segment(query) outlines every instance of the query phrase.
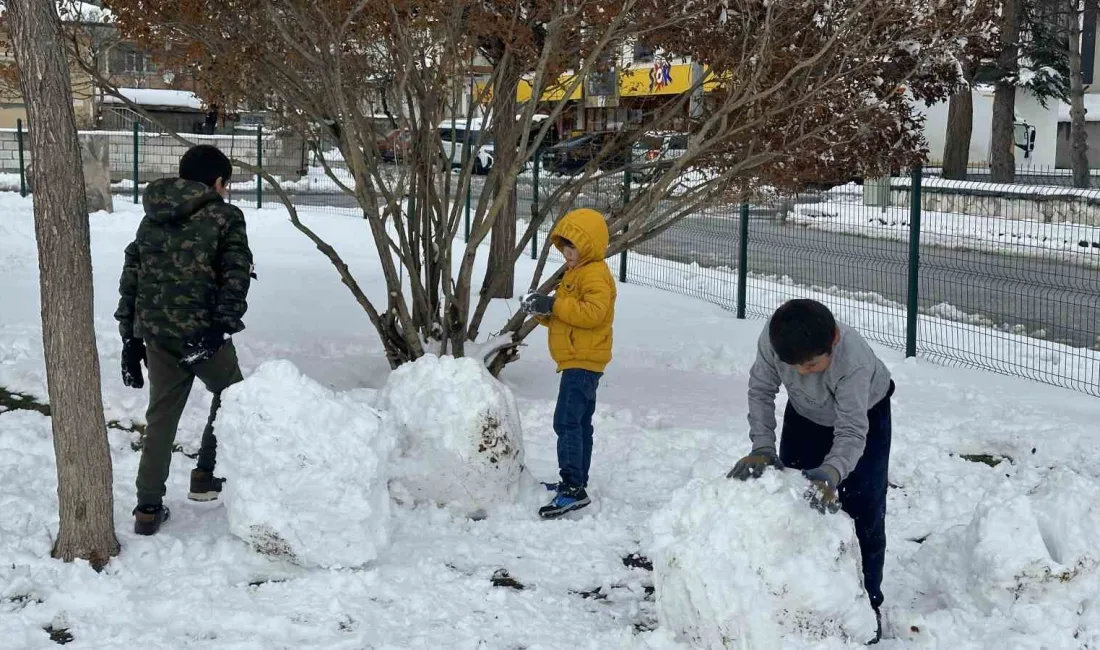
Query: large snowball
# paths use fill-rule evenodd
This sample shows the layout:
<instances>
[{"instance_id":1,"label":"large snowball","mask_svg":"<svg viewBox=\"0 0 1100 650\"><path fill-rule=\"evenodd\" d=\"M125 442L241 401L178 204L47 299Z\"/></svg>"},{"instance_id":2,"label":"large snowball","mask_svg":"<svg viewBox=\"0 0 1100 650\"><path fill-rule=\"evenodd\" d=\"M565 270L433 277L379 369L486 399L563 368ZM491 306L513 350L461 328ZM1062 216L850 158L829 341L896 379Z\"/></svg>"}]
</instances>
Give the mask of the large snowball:
<instances>
[{"instance_id":1,"label":"large snowball","mask_svg":"<svg viewBox=\"0 0 1100 650\"><path fill-rule=\"evenodd\" d=\"M230 532L251 544L258 552L281 557L305 566L357 567L375 559L389 539L389 499L385 466L394 444L379 412L348 394L336 394L300 373L289 361L274 361L260 366L250 378L226 391L216 425L218 440L218 472L227 479L222 496L228 513Z\"/></svg>"},{"instance_id":2,"label":"large snowball","mask_svg":"<svg viewBox=\"0 0 1100 650\"><path fill-rule=\"evenodd\" d=\"M438 357L430 355L396 369L379 395L378 406L387 412L389 425L393 427L399 448L391 474L396 495L400 485L414 499L455 506L472 515L481 513L496 505L514 503L520 492L524 456L520 420L514 397L506 387L488 373L481 363L469 358Z\"/></svg>"},{"instance_id":3,"label":"large snowball","mask_svg":"<svg viewBox=\"0 0 1100 650\"><path fill-rule=\"evenodd\" d=\"M676 493L667 506L651 519L653 538L650 551L654 566L659 621L695 647L752 649L809 648L824 640L866 642L875 636L876 620L863 587L858 543L852 521L844 512L825 515L813 510L802 497L809 483L797 473L768 471L758 481L696 480Z\"/></svg>"}]
</instances>

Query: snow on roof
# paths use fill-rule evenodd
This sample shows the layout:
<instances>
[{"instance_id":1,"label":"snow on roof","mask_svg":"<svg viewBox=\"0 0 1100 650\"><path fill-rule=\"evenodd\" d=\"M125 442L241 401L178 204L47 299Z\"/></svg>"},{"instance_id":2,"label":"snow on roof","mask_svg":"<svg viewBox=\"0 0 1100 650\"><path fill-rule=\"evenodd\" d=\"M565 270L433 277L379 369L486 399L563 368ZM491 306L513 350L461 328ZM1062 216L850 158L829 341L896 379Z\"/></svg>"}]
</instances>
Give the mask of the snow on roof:
<instances>
[{"instance_id":1,"label":"snow on roof","mask_svg":"<svg viewBox=\"0 0 1100 650\"><path fill-rule=\"evenodd\" d=\"M1084 103L1086 111L1086 116L1085 118L1087 122L1100 122L1100 95L1089 93L1084 94ZM1070 113L1070 104L1059 101L1058 108L1058 122L1068 122L1071 120Z\"/></svg>"},{"instance_id":2,"label":"snow on roof","mask_svg":"<svg viewBox=\"0 0 1100 650\"><path fill-rule=\"evenodd\" d=\"M205 104L193 93L188 91L165 89L148 89L120 88L118 92L131 101L142 106L155 106L174 107L201 110ZM106 94L102 100L106 103L123 103L117 98Z\"/></svg>"}]
</instances>

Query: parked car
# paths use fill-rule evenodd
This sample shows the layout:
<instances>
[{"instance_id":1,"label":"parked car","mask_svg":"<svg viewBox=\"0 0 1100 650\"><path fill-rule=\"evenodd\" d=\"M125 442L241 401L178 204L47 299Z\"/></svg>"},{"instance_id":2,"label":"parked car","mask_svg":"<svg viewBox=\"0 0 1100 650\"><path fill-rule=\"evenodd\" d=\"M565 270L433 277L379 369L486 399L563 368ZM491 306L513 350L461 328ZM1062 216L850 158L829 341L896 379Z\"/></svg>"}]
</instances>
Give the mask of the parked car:
<instances>
[{"instance_id":1,"label":"parked car","mask_svg":"<svg viewBox=\"0 0 1100 650\"><path fill-rule=\"evenodd\" d=\"M409 151L411 140L411 133L406 129L394 129L386 135L376 140L376 146L383 162L389 163L393 163L407 155Z\"/></svg>"},{"instance_id":2,"label":"parked car","mask_svg":"<svg viewBox=\"0 0 1100 650\"><path fill-rule=\"evenodd\" d=\"M547 149L542 157L542 166L548 173L562 175L574 175L581 171L599 156L601 151L620 134L616 132L594 132L584 134L564 141ZM621 142L616 144L613 150L602 157L598 164L598 169L607 170L622 168L630 160L631 150L629 143Z\"/></svg>"},{"instance_id":3,"label":"parked car","mask_svg":"<svg viewBox=\"0 0 1100 650\"><path fill-rule=\"evenodd\" d=\"M464 163L468 147L475 150L472 170L474 174L487 175L492 168L495 160L495 144L488 130L492 125L481 118L461 119L448 120L441 124L439 131L444 157L449 160L452 167L459 167ZM542 123L549 116L535 115L532 120L532 137L536 134Z\"/></svg>"},{"instance_id":4,"label":"parked car","mask_svg":"<svg viewBox=\"0 0 1100 650\"><path fill-rule=\"evenodd\" d=\"M640 182L645 182L655 179L671 167L677 159L686 153L689 138L688 134L669 132L655 132L646 134L635 143L632 148L632 163L634 179Z\"/></svg>"}]
</instances>

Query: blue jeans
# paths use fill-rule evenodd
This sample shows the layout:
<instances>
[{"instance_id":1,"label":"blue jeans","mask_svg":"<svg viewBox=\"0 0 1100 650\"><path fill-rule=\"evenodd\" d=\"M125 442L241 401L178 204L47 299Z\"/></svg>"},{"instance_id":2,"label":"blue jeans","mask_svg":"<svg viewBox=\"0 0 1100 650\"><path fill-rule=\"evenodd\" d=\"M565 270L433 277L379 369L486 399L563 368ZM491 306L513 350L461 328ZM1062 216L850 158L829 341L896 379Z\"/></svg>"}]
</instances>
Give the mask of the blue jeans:
<instances>
[{"instance_id":1,"label":"blue jeans","mask_svg":"<svg viewBox=\"0 0 1100 650\"><path fill-rule=\"evenodd\" d=\"M861 553L865 587L872 605L877 608L882 604L884 596L881 589L886 545L885 523L888 469L892 434L891 401L894 390L892 381L888 395L868 411L868 431L865 449L855 468L839 485L838 494L842 509L853 519ZM788 403L785 412L779 452L780 458L785 467L802 470L815 468L821 465L833 444L833 428L819 425L803 417Z\"/></svg>"},{"instance_id":2,"label":"blue jeans","mask_svg":"<svg viewBox=\"0 0 1100 650\"><path fill-rule=\"evenodd\" d=\"M566 369L561 374L559 392L553 422L554 430L557 435L557 452L561 483L570 487L587 487L593 444L593 432L592 419L595 409L597 388L602 374L580 369Z\"/></svg>"}]
</instances>

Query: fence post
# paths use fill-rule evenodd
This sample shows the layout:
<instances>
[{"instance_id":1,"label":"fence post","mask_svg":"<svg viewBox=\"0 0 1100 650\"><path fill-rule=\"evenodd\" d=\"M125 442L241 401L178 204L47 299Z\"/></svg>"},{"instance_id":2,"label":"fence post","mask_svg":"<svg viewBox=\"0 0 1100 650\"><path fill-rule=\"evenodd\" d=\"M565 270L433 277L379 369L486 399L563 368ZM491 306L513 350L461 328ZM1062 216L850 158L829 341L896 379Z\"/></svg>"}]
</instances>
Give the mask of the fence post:
<instances>
[{"instance_id":1,"label":"fence post","mask_svg":"<svg viewBox=\"0 0 1100 650\"><path fill-rule=\"evenodd\" d=\"M907 302L906 357L915 357L917 353L918 303L919 279L919 252L921 224L921 189L922 167L918 165L912 169L910 227Z\"/></svg>"},{"instance_id":2,"label":"fence post","mask_svg":"<svg viewBox=\"0 0 1100 650\"><path fill-rule=\"evenodd\" d=\"M263 167L262 148L262 124L257 124L257 172L256 176L257 188L256 199L257 205L257 209L261 209L263 202L263 190L262 185L263 181L260 171Z\"/></svg>"},{"instance_id":3,"label":"fence post","mask_svg":"<svg viewBox=\"0 0 1100 650\"><path fill-rule=\"evenodd\" d=\"M533 162L533 196L532 219L537 221L539 213L539 185L540 155L537 150ZM533 233L531 244L531 260L537 260L538 256L538 229L536 228Z\"/></svg>"},{"instance_id":4,"label":"fence post","mask_svg":"<svg viewBox=\"0 0 1100 650\"><path fill-rule=\"evenodd\" d=\"M22 197L27 197L26 179L24 153L24 140L23 123L22 119L17 119L17 135L18 155L20 186L20 193Z\"/></svg>"},{"instance_id":5,"label":"fence post","mask_svg":"<svg viewBox=\"0 0 1100 650\"><path fill-rule=\"evenodd\" d=\"M628 162L628 164L624 171L622 195L624 210L631 200L631 188L632 176L631 169ZM627 251L625 247L620 255L619 282L623 283L627 283ZM624 233L628 230L628 225L624 227Z\"/></svg>"},{"instance_id":6,"label":"fence post","mask_svg":"<svg viewBox=\"0 0 1100 650\"><path fill-rule=\"evenodd\" d=\"M132 144L133 164L133 203L137 205L140 201L139 178L139 123L136 119L133 123L133 140Z\"/></svg>"},{"instance_id":7,"label":"fence post","mask_svg":"<svg viewBox=\"0 0 1100 650\"><path fill-rule=\"evenodd\" d=\"M740 207L738 253L738 263L736 309L736 319L746 319L747 291L747 265L749 222L749 203L742 203Z\"/></svg>"}]
</instances>

